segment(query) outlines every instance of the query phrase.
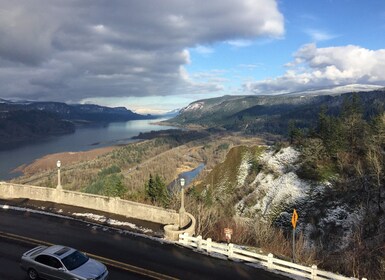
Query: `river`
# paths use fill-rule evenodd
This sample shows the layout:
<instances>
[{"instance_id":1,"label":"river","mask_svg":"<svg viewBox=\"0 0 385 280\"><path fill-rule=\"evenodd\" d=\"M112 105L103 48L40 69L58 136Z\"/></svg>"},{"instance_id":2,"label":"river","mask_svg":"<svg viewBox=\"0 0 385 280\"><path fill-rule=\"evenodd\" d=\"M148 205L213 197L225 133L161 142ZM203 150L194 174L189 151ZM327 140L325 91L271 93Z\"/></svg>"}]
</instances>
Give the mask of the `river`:
<instances>
[{"instance_id":1,"label":"river","mask_svg":"<svg viewBox=\"0 0 385 280\"><path fill-rule=\"evenodd\" d=\"M111 123L104 125L99 125L77 128L74 133L60 136L53 136L41 141L24 145L13 149L0 151L0 180L8 180L17 176L18 174L12 172L15 168L24 164L28 164L48 154L63 152L72 152L85 151L102 147L129 143L135 141L130 138L136 136L141 132L148 132L154 130L164 130L176 127L166 126L161 126L154 123L162 119L152 120L136 120L132 121Z\"/></svg>"}]
</instances>

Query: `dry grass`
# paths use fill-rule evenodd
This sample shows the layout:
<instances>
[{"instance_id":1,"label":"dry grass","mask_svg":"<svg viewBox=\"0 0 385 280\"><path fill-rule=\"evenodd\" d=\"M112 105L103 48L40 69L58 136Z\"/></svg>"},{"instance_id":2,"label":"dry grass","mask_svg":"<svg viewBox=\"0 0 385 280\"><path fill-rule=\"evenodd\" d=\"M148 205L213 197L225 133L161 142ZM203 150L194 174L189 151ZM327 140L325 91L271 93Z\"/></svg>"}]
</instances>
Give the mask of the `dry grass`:
<instances>
[{"instance_id":1,"label":"dry grass","mask_svg":"<svg viewBox=\"0 0 385 280\"><path fill-rule=\"evenodd\" d=\"M59 159L64 168L64 166L86 161L90 161L95 159L100 156L108 153L118 147L110 146L112 147L107 147L95 149L89 151L73 152L67 152L51 154L45 156L41 158L36 160L32 163L28 165L24 165L17 168L15 171L19 171L28 176L32 176L37 173L48 171L56 170L56 163Z\"/></svg>"}]
</instances>

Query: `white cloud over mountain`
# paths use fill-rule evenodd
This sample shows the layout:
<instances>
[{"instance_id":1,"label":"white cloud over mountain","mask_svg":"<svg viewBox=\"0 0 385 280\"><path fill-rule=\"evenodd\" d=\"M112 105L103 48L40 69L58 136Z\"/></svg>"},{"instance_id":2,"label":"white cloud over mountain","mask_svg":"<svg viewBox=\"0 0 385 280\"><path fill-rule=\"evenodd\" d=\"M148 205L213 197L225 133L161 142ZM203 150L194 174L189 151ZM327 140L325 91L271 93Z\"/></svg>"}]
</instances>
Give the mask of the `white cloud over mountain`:
<instances>
[{"instance_id":1,"label":"white cloud over mountain","mask_svg":"<svg viewBox=\"0 0 385 280\"><path fill-rule=\"evenodd\" d=\"M287 65L288 69L283 75L275 78L248 83L244 85L245 91L261 94L282 93L311 90L324 88L342 86L353 84L361 84L385 86L385 73L383 70L385 66L385 49L371 50L353 45L334 47L319 48L314 44L307 44L300 48L294 55L294 61Z\"/></svg>"},{"instance_id":2,"label":"white cloud over mountain","mask_svg":"<svg viewBox=\"0 0 385 280\"><path fill-rule=\"evenodd\" d=\"M189 62L189 54L186 49L232 40L246 40L242 42L259 37L281 37L284 32L283 15L278 11L276 0L213 0L207 1L187 0L137 1L115 0L111 1L93 0L74 1L28 0L12 1L0 0L0 90L2 98L15 97L40 100L78 101L87 98L133 96L165 95L178 93L182 90L193 92L204 90L218 90L221 86L210 84L193 84L182 67Z\"/></svg>"}]
</instances>

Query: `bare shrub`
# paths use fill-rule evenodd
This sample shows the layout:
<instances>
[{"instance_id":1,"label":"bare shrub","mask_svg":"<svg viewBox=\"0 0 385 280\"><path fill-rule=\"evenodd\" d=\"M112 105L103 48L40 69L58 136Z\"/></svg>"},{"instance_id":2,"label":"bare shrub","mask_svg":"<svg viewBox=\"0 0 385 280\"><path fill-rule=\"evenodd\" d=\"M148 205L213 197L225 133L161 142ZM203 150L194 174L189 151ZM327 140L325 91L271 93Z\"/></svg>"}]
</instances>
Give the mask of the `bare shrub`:
<instances>
[{"instance_id":1,"label":"bare shrub","mask_svg":"<svg viewBox=\"0 0 385 280\"><path fill-rule=\"evenodd\" d=\"M360 278L364 277L370 279L385 279L385 245L384 241L378 240L367 240L363 239L363 234L362 229L358 228L354 233L349 247L337 254L326 255L325 253L319 258L323 258L322 267L328 270L331 270L346 275L351 275L356 278Z\"/></svg>"}]
</instances>

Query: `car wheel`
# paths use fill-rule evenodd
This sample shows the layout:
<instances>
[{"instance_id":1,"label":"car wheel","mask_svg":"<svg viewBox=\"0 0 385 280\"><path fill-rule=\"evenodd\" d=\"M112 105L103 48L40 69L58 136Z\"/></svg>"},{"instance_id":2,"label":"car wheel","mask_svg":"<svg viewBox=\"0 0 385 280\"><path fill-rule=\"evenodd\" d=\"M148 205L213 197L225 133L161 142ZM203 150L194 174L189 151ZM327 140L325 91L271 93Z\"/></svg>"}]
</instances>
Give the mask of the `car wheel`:
<instances>
[{"instance_id":1,"label":"car wheel","mask_svg":"<svg viewBox=\"0 0 385 280\"><path fill-rule=\"evenodd\" d=\"M28 275L29 279L33 280L37 280L38 278L38 273L35 271L37 270L31 269L28 270Z\"/></svg>"}]
</instances>

